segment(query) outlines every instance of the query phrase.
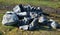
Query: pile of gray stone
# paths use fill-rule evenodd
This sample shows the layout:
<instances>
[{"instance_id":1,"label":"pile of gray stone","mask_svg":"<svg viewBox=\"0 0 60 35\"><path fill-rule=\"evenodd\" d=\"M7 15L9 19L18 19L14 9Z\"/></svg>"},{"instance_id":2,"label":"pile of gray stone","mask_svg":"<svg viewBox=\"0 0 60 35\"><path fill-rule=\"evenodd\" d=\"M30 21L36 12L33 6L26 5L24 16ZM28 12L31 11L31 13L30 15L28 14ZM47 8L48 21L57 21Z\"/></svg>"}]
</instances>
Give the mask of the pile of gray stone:
<instances>
[{"instance_id":1,"label":"pile of gray stone","mask_svg":"<svg viewBox=\"0 0 60 35\"><path fill-rule=\"evenodd\" d=\"M41 26L45 25L49 26L51 28L56 29L56 28L58 25L58 23L55 23L57 22L52 19L48 19L46 16L45 14L44 16L44 12L43 12L41 7L36 7L28 5L24 5L20 4L21 5L16 5L13 9L13 11L7 11L3 17L2 24L7 26L11 26L17 24L19 28L19 29L28 30L32 30L36 29L37 26L41 24L43 25Z\"/></svg>"}]
</instances>

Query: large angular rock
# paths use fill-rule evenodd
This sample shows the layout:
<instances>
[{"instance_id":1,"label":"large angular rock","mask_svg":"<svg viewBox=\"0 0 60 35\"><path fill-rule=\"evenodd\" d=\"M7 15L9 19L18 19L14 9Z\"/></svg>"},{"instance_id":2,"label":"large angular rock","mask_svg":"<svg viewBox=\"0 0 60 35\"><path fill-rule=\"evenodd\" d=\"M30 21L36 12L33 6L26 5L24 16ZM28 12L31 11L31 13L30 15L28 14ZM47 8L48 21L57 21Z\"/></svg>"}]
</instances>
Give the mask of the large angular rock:
<instances>
[{"instance_id":1,"label":"large angular rock","mask_svg":"<svg viewBox=\"0 0 60 35\"><path fill-rule=\"evenodd\" d=\"M21 13L15 13L19 16L27 16L27 12L19 12Z\"/></svg>"},{"instance_id":2,"label":"large angular rock","mask_svg":"<svg viewBox=\"0 0 60 35\"><path fill-rule=\"evenodd\" d=\"M18 23L19 20L17 16L14 12L8 11L3 17L2 24L5 25L12 25Z\"/></svg>"},{"instance_id":3,"label":"large angular rock","mask_svg":"<svg viewBox=\"0 0 60 35\"><path fill-rule=\"evenodd\" d=\"M22 4L18 5L16 5L13 9L14 12L17 13L24 12L24 8Z\"/></svg>"},{"instance_id":4,"label":"large angular rock","mask_svg":"<svg viewBox=\"0 0 60 35\"><path fill-rule=\"evenodd\" d=\"M50 18L51 23L51 27L54 29L56 29L58 25L58 23L51 19Z\"/></svg>"},{"instance_id":5,"label":"large angular rock","mask_svg":"<svg viewBox=\"0 0 60 35\"><path fill-rule=\"evenodd\" d=\"M16 15L17 15L19 19L25 19L23 18L27 16L27 12L19 12L21 13L16 13Z\"/></svg>"},{"instance_id":6,"label":"large angular rock","mask_svg":"<svg viewBox=\"0 0 60 35\"><path fill-rule=\"evenodd\" d=\"M21 7L20 9L19 5L16 5L13 9L14 12L17 13L21 12Z\"/></svg>"},{"instance_id":7,"label":"large angular rock","mask_svg":"<svg viewBox=\"0 0 60 35\"><path fill-rule=\"evenodd\" d=\"M29 30L34 30L38 24L38 20L39 19L35 18L34 19L29 25Z\"/></svg>"}]
</instances>

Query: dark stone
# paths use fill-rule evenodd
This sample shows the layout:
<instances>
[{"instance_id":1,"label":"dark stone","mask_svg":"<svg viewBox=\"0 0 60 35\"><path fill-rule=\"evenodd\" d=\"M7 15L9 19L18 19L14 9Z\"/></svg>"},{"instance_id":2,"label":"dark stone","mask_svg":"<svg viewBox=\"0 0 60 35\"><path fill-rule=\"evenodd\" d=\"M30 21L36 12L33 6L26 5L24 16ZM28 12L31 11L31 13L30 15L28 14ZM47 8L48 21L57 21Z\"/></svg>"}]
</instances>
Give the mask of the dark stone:
<instances>
[{"instance_id":1,"label":"dark stone","mask_svg":"<svg viewBox=\"0 0 60 35\"><path fill-rule=\"evenodd\" d=\"M21 10L21 12L24 12L24 8L22 4L19 5L19 6Z\"/></svg>"}]
</instances>

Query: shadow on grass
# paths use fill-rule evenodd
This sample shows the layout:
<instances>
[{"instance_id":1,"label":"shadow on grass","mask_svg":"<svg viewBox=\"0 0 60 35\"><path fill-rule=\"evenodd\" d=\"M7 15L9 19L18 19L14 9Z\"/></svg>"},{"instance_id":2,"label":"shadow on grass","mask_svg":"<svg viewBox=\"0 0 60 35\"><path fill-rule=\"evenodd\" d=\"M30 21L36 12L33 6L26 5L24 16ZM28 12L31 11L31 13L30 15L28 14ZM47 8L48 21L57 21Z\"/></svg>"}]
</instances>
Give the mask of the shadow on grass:
<instances>
[{"instance_id":1,"label":"shadow on grass","mask_svg":"<svg viewBox=\"0 0 60 35\"><path fill-rule=\"evenodd\" d=\"M40 27L35 30L37 31L41 30L52 31L56 31L51 28L49 28L42 26L38 26Z\"/></svg>"},{"instance_id":2,"label":"shadow on grass","mask_svg":"<svg viewBox=\"0 0 60 35\"><path fill-rule=\"evenodd\" d=\"M45 25L41 26L43 25L37 25L34 29L32 28L34 30L26 30L29 31L37 31L41 30L50 31L58 31L55 29L49 28L49 27ZM14 27L19 28L18 24L14 24L16 25L11 25ZM60 29L60 23L57 28L58 29Z\"/></svg>"},{"instance_id":3,"label":"shadow on grass","mask_svg":"<svg viewBox=\"0 0 60 35\"><path fill-rule=\"evenodd\" d=\"M51 31L57 31L58 28L59 29L60 29L60 24L57 26L57 29L48 28L50 27L46 26L38 26L38 28L33 31L36 31L42 30Z\"/></svg>"},{"instance_id":4,"label":"shadow on grass","mask_svg":"<svg viewBox=\"0 0 60 35\"><path fill-rule=\"evenodd\" d=\"M37 26L36 29L32 30L33 31L38 31L42 30L47 31L58 31L59 28L60 30L60 24L58 24L57 29L54 29L49 27L45 25L44 26L40 25Z\"/></svg>"}]
</instances>

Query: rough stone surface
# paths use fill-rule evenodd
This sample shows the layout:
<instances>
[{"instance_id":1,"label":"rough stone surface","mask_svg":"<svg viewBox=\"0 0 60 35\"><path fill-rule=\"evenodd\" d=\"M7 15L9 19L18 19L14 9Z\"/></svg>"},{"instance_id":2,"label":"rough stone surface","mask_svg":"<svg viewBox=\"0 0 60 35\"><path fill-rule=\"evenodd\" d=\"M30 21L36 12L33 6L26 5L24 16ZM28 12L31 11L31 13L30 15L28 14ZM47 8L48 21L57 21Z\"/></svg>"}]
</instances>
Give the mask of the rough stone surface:
<instances>
[{"instance_id":1,"label":"rough stone surface","mask_svg":"<svg viewBox=\"0 0 60 35\"><path fill-rule=\"evenodd\" d=\"M28 30L28 25L22 25L24 26L20 26L19 29Z\"/></svg>"},{"instance_id":2,"label":"rough stone surface","mask_svg":"<svg viewBox=\"0 0 60 35\"><path fill-rule=\"evenodd\" d=\"M10 12L10 11L6 13L3 17L2 24L5 25L12 25L16 23L18 21L19 21L18 17L17 16L14 12Z\"/></svg>"}]
</instances>

